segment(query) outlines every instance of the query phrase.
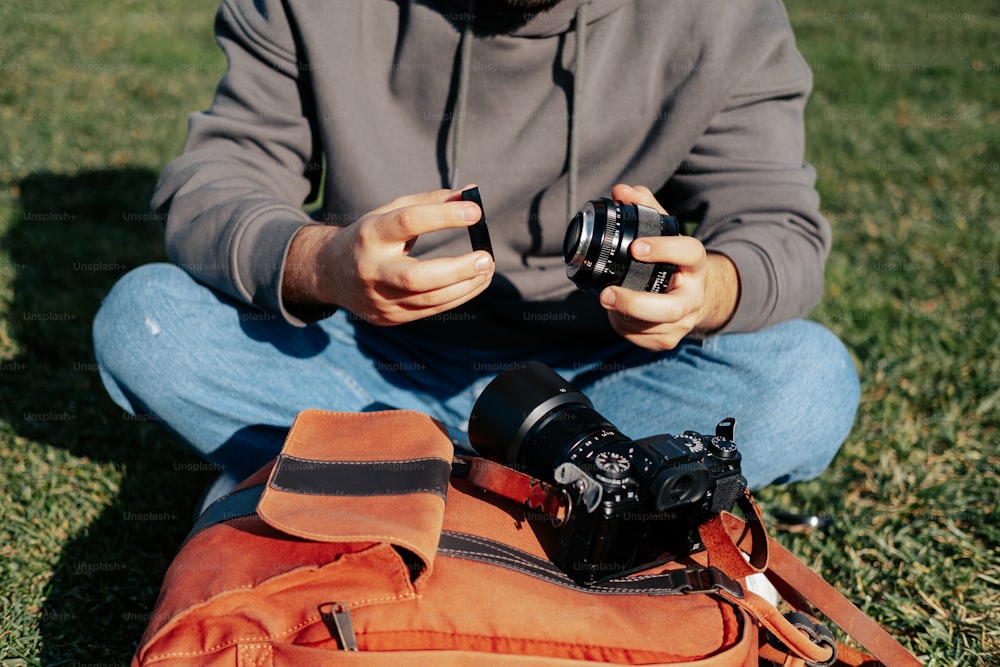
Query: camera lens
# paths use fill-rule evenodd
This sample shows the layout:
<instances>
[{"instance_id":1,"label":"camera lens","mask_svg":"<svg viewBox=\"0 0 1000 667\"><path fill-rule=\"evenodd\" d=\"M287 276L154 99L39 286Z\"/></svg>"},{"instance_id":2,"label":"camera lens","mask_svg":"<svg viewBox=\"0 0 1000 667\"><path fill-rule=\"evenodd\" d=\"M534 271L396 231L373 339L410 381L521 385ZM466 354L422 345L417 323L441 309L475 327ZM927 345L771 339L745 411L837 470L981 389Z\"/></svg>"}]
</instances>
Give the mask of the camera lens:
<instances>
[{"instance_id":1,"label":"camera lens","mask_svg":"<svg viewBox=\"0 0 1000 667\"><path fill-rule=\"evenodd\" d=\"M629 440L595 410L590 400L548 367L538 362L527 362L513 369L502 372L488 385L477 400L470 415L468 435L470 443L480 455L521 469L532 476L543 479L551 478L554 467L567 459L570 452L583 442Z\"/></svg>"},{"instance_id":2,"label":"camera lens","mask_svg":"<svg viewBox=\"0 0 1000 667\"><path fill-rule=\"evenodd\" d=\"M617 285L636 290L659 293L667 290L676 266L668 263L646 263L633 260L628 251L636 237L680 235L680 227L677 219L642 205L617 203L607 197L588 201L569 223L563 245L563 255L567 268L567 276L579 287L597 292L608 286Z\"/></svg>"}]
</instances>

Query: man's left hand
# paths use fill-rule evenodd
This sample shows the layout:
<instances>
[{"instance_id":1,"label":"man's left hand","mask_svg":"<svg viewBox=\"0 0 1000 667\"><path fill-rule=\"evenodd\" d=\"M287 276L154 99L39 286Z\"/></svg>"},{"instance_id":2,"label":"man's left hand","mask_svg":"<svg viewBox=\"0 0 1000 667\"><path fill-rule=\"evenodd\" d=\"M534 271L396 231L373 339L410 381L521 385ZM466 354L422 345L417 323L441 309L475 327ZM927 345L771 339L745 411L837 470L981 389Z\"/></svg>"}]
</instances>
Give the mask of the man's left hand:
<instances>
[{"instance_id":1,"label":"man's left hand","mask_svg":"<svg viewBox=\"0 0 1000 667\"><path fill-rule=\"evenodd\" d=\"M635 261L670 263L678 267L666 292L659 294L636 291L621 287L608 287L601 291L600 302L608 312L611 324L619 334L634 344L646 348L660 350L672 349L686 336L706 336L721 329L731 318L739 299L739 277L735 266L726 255L708 252L698 239L688 236L640 237L630 245L630 254ZM666 215L665 211L647 187L618 184L612 191L612 198L617 201L648 206Z\"/></svg>"}]
</instances>

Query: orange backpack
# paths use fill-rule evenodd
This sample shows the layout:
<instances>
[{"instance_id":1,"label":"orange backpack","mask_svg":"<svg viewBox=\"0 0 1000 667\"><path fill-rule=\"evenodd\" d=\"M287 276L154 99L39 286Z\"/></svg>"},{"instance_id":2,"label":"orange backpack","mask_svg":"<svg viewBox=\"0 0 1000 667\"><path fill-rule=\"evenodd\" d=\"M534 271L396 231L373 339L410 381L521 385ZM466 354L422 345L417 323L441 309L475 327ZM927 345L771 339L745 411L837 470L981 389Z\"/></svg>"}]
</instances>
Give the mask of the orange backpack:
<instances>
[{"instance_id":1,"label":"orange backpack","mask_svg":"<svg viewBox=\"0 0 1000 667\"><path fill-rule=\"evenodd\" d=\"M577 584L548 560L545 545L557 529L547 520L564 509L549 486L508 468L477 458L453 458L451 442L437 422L417 412L338 413L309 410L298 415L279 458L205 510L169 568L149 623L133 659L133 665L263 666L278 665L382 665L389 666L641 664L645 665L752 666L765 659L791 665L878 665L872 655L888 665L919 665L903 647L779 545L768 539L749 493L740 503L745 520L724 512L701 527L705 551L632 575L585 586ZM787 614L744 587L745 576L764 570L786 600ZM871 655L841 644L816 620L814 604L865 646Z\"/></svg>"}]
</instances>

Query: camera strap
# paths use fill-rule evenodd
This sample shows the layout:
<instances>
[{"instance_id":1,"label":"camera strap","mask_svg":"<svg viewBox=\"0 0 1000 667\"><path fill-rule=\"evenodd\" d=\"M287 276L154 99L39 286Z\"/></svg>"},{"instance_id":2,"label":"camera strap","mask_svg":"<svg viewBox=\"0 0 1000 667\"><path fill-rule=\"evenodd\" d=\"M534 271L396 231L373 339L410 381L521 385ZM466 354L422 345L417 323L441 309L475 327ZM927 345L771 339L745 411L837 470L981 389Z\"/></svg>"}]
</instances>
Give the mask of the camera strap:
<instances>
[{"instance_id":1,"label":"camera strap","mask_svg":"<svg viewBox=\"0 0 1000 667\"><path fill-rule=\"evenodd\" d=\"M738 526L728 523L726 517L738 518L727 512L722 512L711 517L699 527L699 532L709 557L709 563L718 567L732 576L743 577L762 572L768 569L770 541L764 525L762 512L749 490L745 490L743 495L737 498L736 504L746 519ZM745 553L749 559L743 557Z\"/></svg>"},{"instance_id":2,"label":"camera strap","mask_svg":"<svg viewBox=\"0 0 1000 667\"><path fill-rule=\"evenodd\" d=\"M550 517L552 524L557 527L563 525L569 518L572 504L569 495L563 490L500 464L477 457L458 456L453 459L452 476L466 479L475 486L543 513Z\"/></svg>"}]
</instances>

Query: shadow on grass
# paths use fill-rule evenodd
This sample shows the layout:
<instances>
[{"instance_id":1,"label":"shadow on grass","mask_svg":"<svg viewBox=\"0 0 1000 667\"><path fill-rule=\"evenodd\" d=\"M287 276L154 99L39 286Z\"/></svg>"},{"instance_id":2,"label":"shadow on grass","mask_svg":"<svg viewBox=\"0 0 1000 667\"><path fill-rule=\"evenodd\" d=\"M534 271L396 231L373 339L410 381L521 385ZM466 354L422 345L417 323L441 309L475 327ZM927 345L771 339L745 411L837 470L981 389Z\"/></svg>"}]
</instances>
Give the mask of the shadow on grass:
<instances>
[{"instance_id":1,"label":"shadow on grass","mask_svg":"<svg viewBox=\"0 0 1000 667\"><path fill-rule=\"evenodd\" d=\"M44 501L92 512L105 507L96 520L68 524L71 540L53 548L59 555L46 589L44 607L40 611L40 664L127 664L144 628L164 571L190 526L191 511L201 489L214 475L153 424L138 422L124 414L106 396L94 362L90 327L101 300L121 274L138 265L164 259L161 230L148 205L157 175L152 170L130 168L80 172L72 175L36 173L18 183L22 209L4 237L14 269L8 331L19 354L0 375L0 415L20 437L69 451L79 470L58 470L58 483L45 482L52 496ZM97 491L72 482L95 477L111 480Z\"/></svg>"}]
</instances>

